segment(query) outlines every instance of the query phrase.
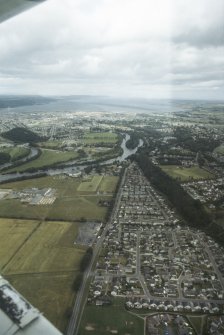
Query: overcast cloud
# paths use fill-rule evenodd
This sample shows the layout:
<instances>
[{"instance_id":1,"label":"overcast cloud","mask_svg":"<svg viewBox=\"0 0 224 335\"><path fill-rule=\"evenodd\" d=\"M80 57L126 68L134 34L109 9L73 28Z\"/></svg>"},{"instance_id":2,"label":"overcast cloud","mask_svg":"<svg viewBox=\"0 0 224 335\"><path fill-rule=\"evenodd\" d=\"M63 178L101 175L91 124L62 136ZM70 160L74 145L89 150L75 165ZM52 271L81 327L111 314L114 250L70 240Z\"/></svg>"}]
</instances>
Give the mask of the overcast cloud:
<instances>
[{"instance_id":1,"label":"overcast cloud","mask_svg":"<svg viewBox=\"0 0 224 335\"><path fill-rule=\"evenodd\" d=\"M0 25L0 94L40 94L45 95L94 94L98 95L133 96L151 98L170 98L223 99L224 81L224 0L83 0L48 0L47 2L5 22Z\"/></svg>"}]
</instances>

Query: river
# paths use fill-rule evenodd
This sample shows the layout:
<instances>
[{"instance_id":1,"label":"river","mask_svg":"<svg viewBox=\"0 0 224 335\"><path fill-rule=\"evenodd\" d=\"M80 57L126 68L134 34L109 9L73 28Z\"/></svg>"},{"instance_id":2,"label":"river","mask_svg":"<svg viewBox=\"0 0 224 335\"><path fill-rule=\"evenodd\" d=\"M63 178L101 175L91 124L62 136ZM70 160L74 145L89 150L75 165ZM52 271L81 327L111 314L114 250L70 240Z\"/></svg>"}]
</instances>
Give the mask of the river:
<instances>
[{"instance_id":1,"label":"river","mask_svg":"<svg viewBox=\"0 0 224 335\"><path fill-rule=\"evenodd\" d=\"M73 161L68 163L66 167L49 168L49 169L44 171L40 170L36 172L31 173L27 172L21 173L14 173L10 174L0 175L0 182L8 181L24 177L30 177L37 176L43 173L43 172L47 174L48 175L56 175L64 173L74 173L82 170L86 167L88 166L85 161L83 164L78 163L76 159ZM111 164L117 161L121 162L136 152L143 144L143 140L141 138L137 147L133 149L129 149L126 147L126 143L130 137L127 133L125 136L122 141L121 146L121 147L123 151L122 155L116 157L99 163L100 165L104 165ZM94 161L92 161L93 166L94 165Z\"/></svg>"},{"instance_id":2,"label":"river","mask_svg":"<svg viewBox=\"0 0 224 335\"><path fill-rule=\"evenodd\" d=\"M37 156L38 152L37 148L31 147L30 150L30 154L25 157L19 160L16 161L19 163L25 163L27 162L35 156ZM13 166L14 163L13 163L9 162L11 163L6 163L2 165L1 164L0 171L5 168L9 168L9 167Z\"/></svg>"}]
</instances>

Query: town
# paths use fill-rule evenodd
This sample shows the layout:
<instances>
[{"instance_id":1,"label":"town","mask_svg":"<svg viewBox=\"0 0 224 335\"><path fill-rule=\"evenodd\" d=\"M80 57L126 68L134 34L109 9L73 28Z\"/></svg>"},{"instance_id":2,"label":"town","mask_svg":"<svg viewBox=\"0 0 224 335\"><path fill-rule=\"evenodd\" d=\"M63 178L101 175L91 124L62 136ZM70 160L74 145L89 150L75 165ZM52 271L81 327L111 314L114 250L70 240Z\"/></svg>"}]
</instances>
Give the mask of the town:
<instances>
[{"instance_id":1,"label":"town","mask_svg":"<svg viewBox=\"0 0 224 335\"><path fill-rule=\"evenodd\" d=\"M167 105L155 106L140 104L138 109L121 105L106 106L95 104L89 96L90 110L81 110L72 102L72 110L48 109L48 104L41 105L31 107L25 106L18 112L13 108L3 109L0 124L0 218L1 244L0 263L1 275L60 330L68 335L131 334L184 334L203 335L207 333L217 335L223 334L224 297L224 253L223 226L224 222L223 171L223 105L219 103L206 103L174 101L171 108ZM59 100L62 104L68 100Z\"/></svg>"},{"instance_id":2,"label":"town","mask_svg":"<svg viewBox=\"0 0 224 335\"><path fill-rule=\"evenodd\" d=\"M127 310L146 310L153 312L199 313L222 314L224 306L224 291L223 270L222 266L224 259L223 249L209 237L197 230L187 227L176 214L166 201L150 184L137 165L133 163L127 169L121 191L120 199L115 216L105 238L90 287L88 303L98 306L106 306L114 301L114 298L123 298ZM159 318L156 323L160 328L163 318ZM185 326L185 334L192 334L191 326L187 331Z\"/></svg>"}]
</instances>

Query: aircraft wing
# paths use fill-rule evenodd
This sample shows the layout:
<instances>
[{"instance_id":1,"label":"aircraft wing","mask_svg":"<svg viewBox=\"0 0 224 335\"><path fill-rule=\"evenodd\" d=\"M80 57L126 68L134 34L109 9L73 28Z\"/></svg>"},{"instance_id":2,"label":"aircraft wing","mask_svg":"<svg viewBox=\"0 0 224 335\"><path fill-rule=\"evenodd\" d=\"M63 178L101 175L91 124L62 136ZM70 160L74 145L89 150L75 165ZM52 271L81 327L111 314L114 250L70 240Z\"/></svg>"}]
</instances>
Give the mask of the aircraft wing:
<instances>
[{"instance_id":1,"label":"aircraft wing","mask_svg":"<svg viewBox=\"0 0 224 335\"><path fill-rule=\"evenodd\" d=\"M28 9L45 1L47 0L0 0L0 23L24 11Z\"/></svg>"}]
</instances>

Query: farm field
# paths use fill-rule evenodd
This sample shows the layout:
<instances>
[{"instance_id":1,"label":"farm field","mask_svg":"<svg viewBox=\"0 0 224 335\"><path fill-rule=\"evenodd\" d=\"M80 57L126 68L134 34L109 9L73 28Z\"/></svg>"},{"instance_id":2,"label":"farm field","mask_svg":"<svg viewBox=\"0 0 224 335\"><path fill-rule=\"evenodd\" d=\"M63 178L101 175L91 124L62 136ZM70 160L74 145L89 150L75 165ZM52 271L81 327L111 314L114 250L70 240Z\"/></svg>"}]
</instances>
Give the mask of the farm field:
<instances>
[{"instance_id":1,"label":"farm field","mask_svg":"<svg viewBox=\"0 0 224 335\"><path fill-rule=\"evenodd\" d=\"M112 176L97 176L92 176L87 180L80 178L73 178L62 176L50 176L4 184L0 186L3 188L17 190L21 190L35 186L37 188L52 188L56 190L56 201L51 205L31 205L27 203L23 203L18 199L4 199L0 200L0 217L8 217L32 219L62 220L71 221L79 220L84 218L88 220L104 220L107 212L107 208L99 205L99 200L110 200L116 188L118 177Z\"/></svg>"},{"instance_id":2,"label":"farm field","mask_svg":"<svg viewBox=\"0 0 224 335\"><path fill-rule=\"evenodd\" d=\"M91 305L87 305L85 308L81 323L81 326L78 335L85 335L89 334L94 335L103 335L116 334L123 335L128 334L132 335L139 334L144 334L144 322L142 318L129 314L121 304L115 300L114 304L112 306L104 307L95 306Z\"/></svg>"},{"instance_id":3,"label":"farm field","mask_svg":"<svg viewBox=\"0 0 224 335\"><path fill-rule=\"evenodd\" d=\"M55 219L61 218L68 220L82 220L84 219L89 220L93 220L104 221L107 211L106 207L99 206L99 200L111 200L111 197L99 196L79 196L75 198L66 197L56 200L48 214L48 218Z\"/></svg>"},{"instance_id":4,"label":"farm field","mask_svg":"<svg viewBox=\"0 0 224 335\"><path fill-rule=\"evenodd\" d=\"M30 169L39 169L58 163L60 163L68 161L72 159L76 159L78 157L78 153L76 152L67 152L52 150L42 149L42 153L41 154L38 158L34 160L17 167L7 170L7 172L14 172L16 171L21 172Z\"/></svg>"},{"instance_id":5,"label":"farm field","mask_svg":"<svg viewBox=\"0 0 224 335\"><path fill-rule=\"evenodd\" d=\"M0 219L0 227L1 245L0 262L1 272L19 292L35 306L41 310L61 331L65 331L68 320L66 316L67 311L72 305L75 295L71 287L78 270L80 261L85 251L85 247L80 247L74 246L74 241L77 237L79 224L67 222L45 222L25 220L13 220ZM3 244L5 240L7 243Z\"/></svg>"},{"instance_id":6,"label":"farm field","mask_svg":"<svg viewBox=\"0 0 224 335\"><path fill-rule=\"evenodd\" d=\"M42 222L29 238L20 248L16 253L13 258L4 269L7 274L32 273L40 272L71 271L78 268L79 264L79 261L83 254L83 249L76 249L74 253L74 246L62 246L60 242L61 238L67 231L71 227L72 223L58 222ZM78 232L73 232L74 241ZM74 224L77 228L77 224Z\"/></svg>"},{"instance_id":7,"label":"farm field","mask_svg":"<svg viewBox=\"0 0 224 335\"><path fill-rule=\"evenodd\" d=\"M0 272L2 273L4 267L10 260L13 256L25 242L37 227L39 223L38 221L34 221L30 220L29 221L9 219L0 219L0 244L1 248L0 249Z\"/></svg>"},{"instance_id":8,"label":"farm field","mask_svg":"<svg viewBox=\"0 0 224 335\"><path fill-rule=\"evenodd\" d=\"M204 170L196 166L191 167L187 168L180 167L175 165L161 165L160 168L170 176L179 180L183 182L186 181L188 181L194 179L208 179L213 177L213 175L207 171Z\"/></svg>"},{"instance_id":9,"label":"farm field","mask_svg":"<svg viewBox=\"0 0 224 335\"><path fill-rule=\"evenodd\" d=\"M102 143L107 144L105 143L114 144L118 141L118 136L116 133L108 132L102 132L96 133L86 132L83 137L82 142L82 143L87 144L95 144Z\"/></svg>"}]
</instances>

